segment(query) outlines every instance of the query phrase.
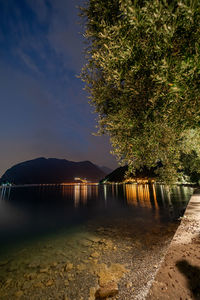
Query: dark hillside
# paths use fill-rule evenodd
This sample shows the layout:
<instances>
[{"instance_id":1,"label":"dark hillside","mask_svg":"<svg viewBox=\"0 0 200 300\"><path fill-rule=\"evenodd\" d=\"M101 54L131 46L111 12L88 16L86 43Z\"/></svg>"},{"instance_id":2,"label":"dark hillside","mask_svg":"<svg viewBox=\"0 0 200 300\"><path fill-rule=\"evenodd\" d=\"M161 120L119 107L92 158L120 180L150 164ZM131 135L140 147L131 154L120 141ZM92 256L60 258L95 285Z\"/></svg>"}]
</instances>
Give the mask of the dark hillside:
<instances>
[{"instance_id":1,"label":"dark hillside","mask_svg":"<svg viewBox=\"0 0 200 300\"><path fill-rule=\"evenodd\" d=\"M16 165L7 170L2 177L0 183L8 182L18 184L54 183L73 182L75 177L85 178L89 181L93 182L97 182L103 178L104 178L105 174L102 170L95 165L89 161L75 162L62 159L48 158L50 159L42 158L39 158L23 162Z\"/></svg>"}]
</instances>

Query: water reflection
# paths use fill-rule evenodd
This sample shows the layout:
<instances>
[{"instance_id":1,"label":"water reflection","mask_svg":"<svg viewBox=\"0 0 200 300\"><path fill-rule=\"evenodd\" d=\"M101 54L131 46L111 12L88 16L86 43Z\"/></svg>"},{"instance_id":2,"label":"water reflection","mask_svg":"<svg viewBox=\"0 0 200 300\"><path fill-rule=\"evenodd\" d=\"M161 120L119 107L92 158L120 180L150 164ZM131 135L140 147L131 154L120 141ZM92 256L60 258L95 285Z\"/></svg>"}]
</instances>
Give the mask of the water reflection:
<instances>
[{"instance_id":1,"label":"water reflection","mask_svg":"<svg viewBox=\"0 0 200 300\"><path fill-rule=\"evenodd\" d=\"M23 291L22 299L63 299L67 297L75 300L88 299L90 287L98 281L93 276L94 272L105 272L105 268L99 269L103 265L109 267L113 264L123 264L129 270L127 279L137 283L144 284L143 279L150 278L155 264L155 254L161 256L162 249L166 249L166 243L173 234L176 227L173 218L179 217L182 210L186 205L192 192L192 188L176 187L169 191L165 186L143 184L111 185L92 185L77 184L73 185L47 185L23 187L14 187L1 193L0 206L0 263L1 267L0 282L0 299L17 299L19 291ZM69 272L63 272L66 267L66 261L71 263L73 267ZM126 288L127 292L119 299L129 299L130 291ZM91 253L100 255L97 261L91 260ZM145 268L141 274L141 262ZM147 274L149 266L153 267ZM49 283L53 282L52 288Z\"/></svg>"},{"instance_id":2,"label":"water reflection","mask_svg":"<svg viewBox=\"0 0 200 300\"><path fill-rule=\"evenodd\" d=\"M11 188L11 186L2 186L0 189L0 200L2 200L8 198L9 199Z\"/></svg>"},{"instance_id":3,"label":"water reflection","mask_svg":"<svg viewBox=\"0 0 200 300\"><path fill-rule=\"evenodd\" d=\"M81 204L86 205L88 201L88 199L91 199L91 197L98 197L98 186L94 185L76 184L78 185L73 186L74 192L74 207L77 208L81 205ZM66 192L68 192L68 189L66 189Z\"/></svg>"},{"instance_id":4,"label":"water reflection","mask_svg":"<svg viewBox=\"0 0 200 300\"><path fill-rule=\"evenodd\" d=\"M182 215L192 192L192 188L175 186L170 191L163 185L136 184L116 185L96 185L76 184L74 185L47 185L23 187L8 187L5 189L0 188L0 242L3 235L12 239L12 234L22 235L22 233L29 235L36 233L63 227L72 227L78 224L86 222L89 218L96 220L100 216L112 222L112 218L116 216L125 220L129 215L133 219L140 218L146 222L148 220L163 222L177 219Z\"/></svg>"},{"instance_id":5,"label":"water reflection","mask_svg":"<svg viewBox=\"0 0 200 300\"><path fill-rule=\"evenodd\" d=\"M193 189L189 187L177 186L175 186L171 188L167 188L163 185L154 185L144 184L146 185L138 184L132 184L130 185L124 185L125 192L127 201L128 204L132 206L151 208L153 207L157 209L159 209L159 207L168 207L174 204L173 201L175 197L177 198L178 202L185 201L185 200L188 196L188 194L191 194Z\"/></svg>"},{"instance_id":6,"label":"water reflection","mask_svg":"<svg viewBox=\"0 0 200 300\"><path fill-rule=\"evenodd\" d=\"M129 205L140 206L144 207L147 206L145 205L150 206L148 205L150 201L149 191L148 191L146 186L136 185L126 185L124 186L125 188L127 201Z\"/></svg>"},{"instance_id":7,"label":"water reflection","mask_svg":"<svg viewBox=\"0 0 200 300\"><path fill-rule=\"evenodd\" d=\"M139 184L128 184L124 186L126 194L126 197L128 205L140 207L153 208L151 207L158 209L157 197L156 196L155 186L146 184L145 185Z\"/></svg>"},{"instance_id":8,"label":"water reflection","mask_svg":"<svg viewBox=\"0 0 200 300\"><path fill-rule=\"evenodd\" d=\"M126 200L128 206L159 209L159 207L166 207L173 206L173 201L174 195L179 201L185 201L189 194L191 194L193 189L189 187L175 186L171 189L167 189L164 185L135 184L117 185L117 184L98 186L99 185L76 184L74 185L40 185L33 187L31 187L40 199L44 197L45 199L49 194L56 195L56 197L63 198L71 199L74 203L75 208L79 207L81 204L86 205L92 199L103 198L105 204L111 199L121 199ZM18 190L25 192L25 190L29 191L27 187L22 188L12 187L0 187L0 199L1 201L10 199L10 194L16 193L17 189Z\"/></svg>"},{"instance_id":9,"label":"water reflection","mask_svg":"<svg viewBox=\"0 0 200 300\"><path fill-rule=\"evenodd\" d=\"M80 185L78 185L74 187L74 206L77 207L79 206L80 200Z\"/></svg>"},{"instance_id":10,"label":"water reflection","mask_svg":"<svg viewBox=\"0 0 200 300\"><path fill-rule=\"evenodd\" d=\"M106 207L107 201L107 185L104 185L103 187L104 191L104 195L105 205Z\"/></svg>"},{"instance_id":11,"label":"water reflection","mask_svg":"<svg viewBox=\"0 0 200 300\"><path fill-rule=\"evenodd\" d=\"M126 204L129 206L145 208L152 208L157 210L161 207L167 208L174 205L174 197L178 202L185 201L192 193L193 189L189 187L178 186L168 189L163 185L150 184L133 184L119 185L115 184L98 186L99 185L76 184L74 185L40 185L33 187L24 187L19 188L15 187L4 187L0 188L0 200L10 200L10 196L16 196L17 194L22 192L22 199L25 191L30 192L31 189L34 192L35 196L39 197L40 201L50 195L54 195L60 199L72 200L76 209L81 205L87 205L93 199L103 199L106 205L111 199L126 200Z\"/></svg>"},{"instance_id":12,"label":"water reflection","mask_svg":"<svg viewBox=\"0 0 200 300\"><path fill-rule=\"evenodd\" d=\"M81 187L81 199L83 204L86 204L87 203L87 199L88 191L89 186L84 185L82 186Z\"/></svg>"}]
</instances>

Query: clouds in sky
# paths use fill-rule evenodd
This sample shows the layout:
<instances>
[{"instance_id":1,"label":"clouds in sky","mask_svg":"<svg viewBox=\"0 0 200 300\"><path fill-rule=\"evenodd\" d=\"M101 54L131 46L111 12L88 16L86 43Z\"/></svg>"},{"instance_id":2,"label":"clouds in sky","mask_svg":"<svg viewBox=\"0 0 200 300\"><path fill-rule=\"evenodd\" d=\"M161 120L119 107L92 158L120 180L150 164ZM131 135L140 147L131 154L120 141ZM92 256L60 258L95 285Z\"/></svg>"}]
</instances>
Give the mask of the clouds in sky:
<instances>
[{"instance_id":1,"label":"clouds in sky","mask_svg":"<svg viewBox=\"0 0 200 300\"><path fill-rule=\"evenodd\" d=\"M83 90L83 84L77 77L84 62L83 49L83 39L80 33L82 29L79 24L78 10L76 6L81 5L82 0L73 1L67 0L0 0L0 108L1 113L0 122L0 138L1 142L0 153L0 174L17 162L41 156L63 158L74 160L90 160L97 164L115 167L116 163L114 158L109 154L110 148L108 139L104 137L95 137L90 134L95 131L96 116L91 113L92 109L87 102L87 96Z\"/></svg>"}]
</instances>

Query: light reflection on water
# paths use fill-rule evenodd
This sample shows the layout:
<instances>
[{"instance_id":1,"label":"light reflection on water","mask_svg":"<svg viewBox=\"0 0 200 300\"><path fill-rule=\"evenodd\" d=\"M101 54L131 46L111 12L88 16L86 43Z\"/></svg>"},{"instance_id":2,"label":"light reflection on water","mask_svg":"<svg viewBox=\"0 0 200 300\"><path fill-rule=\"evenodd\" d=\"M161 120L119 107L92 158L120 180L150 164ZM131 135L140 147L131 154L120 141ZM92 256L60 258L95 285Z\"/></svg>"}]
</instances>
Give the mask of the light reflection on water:
<instances>
[{"instance_id":1,"label":"light reflection on water","mask_svg":"<svg viewBox=\"0 0 200 300\"><path fill-rule=\"evenodd\" d=\"M90 185L79 184L75 185L58 185L19 187L14 187L0 192L0 299L15 299L19 292L23 292L22 299L31 299L35 300L46 299L71 299L76 300L89 299L90 289L98 284L97 268L102 274L103 266L108 267L112 264L126 265L129 272L121 279L122 283L119 287L119 299L135 300L142 286L146 286L152 275L156 271L154 267L161 258L177 227L178 223L174 221L182 215L193 190L189 187L175 186L169 191L164 185L145 185L137 184L115 185ZM134 293L126 288L128 282L134 282ZM73 270L66 272L66 267L70 262L73 266ZM91 256L96 255L94 260Z\"/></svg>"},{"instance_id":2,"label":"light reflection on water","mask_svg":"<svg viewBox=\"0 0 200 300\"><path fill-rule=\"evenodd\" d=\"M98 193L99 189L98 185L76 184L78 185L61 185L62 195L62 197L68 197L69 195L74 198L74 207L76 208L80 206L80 204L87 204L88 198L92 198L90 197L93 196L96 198L98 197Z\"/></svg>"},{"instance_id":3,"label":"light reflection on water","mask_svg":"<svg viewBox=\"0 0 200 300\"><path fill-rule=\"evenodd\" d=\"M0 199L2 200L7 198L8 200L10 196L11 186L7 187L3 186L0 188Z\"/></svg>"},{"instance_id":4,"label":"light reflection on water","mask_svg":"<svg viewBox=\"0 0 200 300\"><path fill-rule=\"evenodd\" d=\"M116 216L124 218L131 215L134 221L138 217L154 222L159 219L159 222L167 222L171 220L178 219L182 214L192 193L193 189L189 187L175 186L169 190L163 185L134 184L118 185L96 185L76 184L74 185L43 185L37 186L4 188L0 189L0 242L2 238L12 239L13 234L19 236L25 233L30 236L37 233L64 227L72 227L86 222L91 219L96 219L100 216L105 216L105 221L110 220Z\"/></svg>"}]
</instances>

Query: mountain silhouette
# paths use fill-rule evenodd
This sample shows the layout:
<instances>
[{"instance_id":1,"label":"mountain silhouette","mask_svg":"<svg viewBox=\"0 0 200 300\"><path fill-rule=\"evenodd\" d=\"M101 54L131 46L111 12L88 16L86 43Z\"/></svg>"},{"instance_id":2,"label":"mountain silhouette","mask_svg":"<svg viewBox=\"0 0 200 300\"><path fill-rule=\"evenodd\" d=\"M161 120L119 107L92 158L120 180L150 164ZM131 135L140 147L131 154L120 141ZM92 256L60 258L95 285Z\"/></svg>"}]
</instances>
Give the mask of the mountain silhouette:
<instances>
[{"instance_id":1,"label":"mountain silhouette","mask_svg":"<svg viewBox=\"0 0 200 300\"><path fill-rule=\"evenodd\" d=\"M85 178L89 181L93 182L97 182L103 178L107 175L98 167L89 161L74 162L63 159L49 158L48 159L41 157L43 158L39 158L23 162L15 165L6 171L1 178L0 183L9 182L15 184L31 184L54 183L61 183L74 182L75 177Z\"/></svg>"},{"instance_id":2,"label":"mountain silhouette","mask_svg":"<svg viewBox=\"0 0 200 300\"><path fill-rule=\"evenodd\" d=\"M111 169L105 166L99 166L95 165L98 167L102 170L105 174L106 175L110 174L113 170L114 169Z\"/></svg>"},{"instance_id":3,"label":"mountain silhouette","mask_svg":"<svg viewBox=\"0 0 200 300\"><path fill-rule=\"evenodd\" d=\"M112 182L124 182L127 178L126 179L126 174L128 170L128 166L127 165L125 166L119 167L109 174L105 176L105 178L101 180L101 183ZM156 166L156 167L148 169L147 167L144 167L140 170L136 170L134 175L130 173L128 177L131 179L137 180L138 179L147 179L151 180L152 178L156 178L157 174L156 176L155 171L159 166Z\"/></svg>"}]
</instances>

